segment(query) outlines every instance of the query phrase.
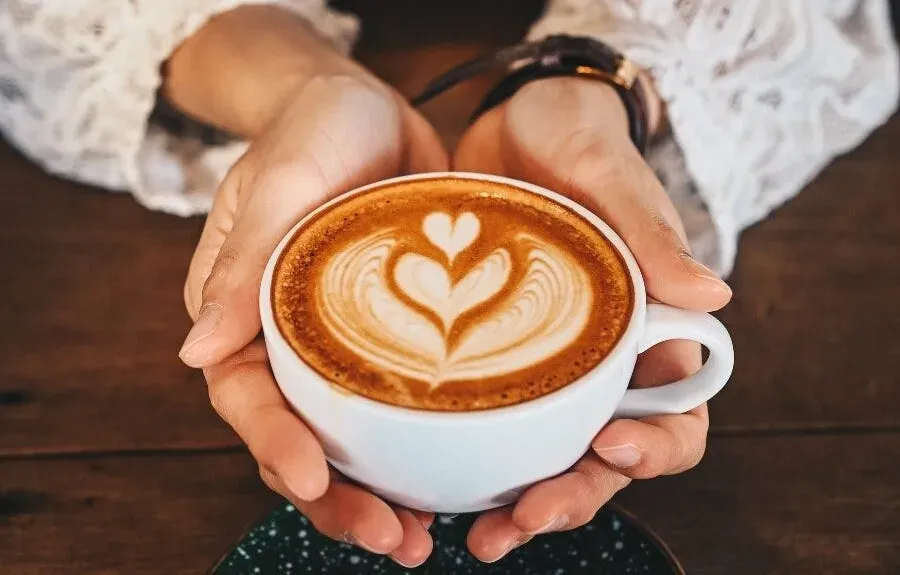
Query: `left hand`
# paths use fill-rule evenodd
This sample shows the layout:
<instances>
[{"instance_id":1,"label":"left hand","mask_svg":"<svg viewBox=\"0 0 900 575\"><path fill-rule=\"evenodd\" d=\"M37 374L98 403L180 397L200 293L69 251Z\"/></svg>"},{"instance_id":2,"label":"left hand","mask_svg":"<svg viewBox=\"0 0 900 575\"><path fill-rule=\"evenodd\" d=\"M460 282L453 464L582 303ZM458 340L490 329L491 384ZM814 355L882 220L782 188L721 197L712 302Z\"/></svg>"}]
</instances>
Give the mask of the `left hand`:
<instances>
[{"instance_id":1,"label":"left hand","mask_svg":"<svg viewBox=\"0 0 900 575\"><path fill-rule=\"evenodd\" d=\"M195 322L180 355L192 367L203 367L212 406L243 440L258 463L262 480L273 490L290 500L322 534L382 554L388 554L401 565L418 565L430 554L433 545L427 530L433 516L393 506L330 470L317 437L285 400L275 382L260 331L258 296L260 283L268 258L286 232L305 215L342 191L367 183L408 173L448 169L448 157L431 126L396 93L369 75L347 74L341 69L318 72L287 97L284 106L252 142L246 154L234 165L220 187L193 257L185 287L185 304Z\"/></svg>"},{"instance_id":2,"label":"left hand","mask_svg":"<svg viewBox=\"0 0 900 575\"><path fill-rule=\"evenodd\" d=\"M505 103L482 116L463 136L454 157L455 170L497 174L531 182L564 194L598 214L617 231L631 249L641 269L650 298L687 310L714 311L728 303L732 292L718 276L691 257L680 218L662 186L629 139L625 109L612 88L597 81L574 78L556 78L529 83ZM708 422L707 408L705 404L685 414L647 417L641 420L617 420L604 427L593 440L592 448L571 470L529 488L515 505L486 512L473 525L468 537L469 550L482 561L494 562L538 533L573 529L590 521L602 505L632 480L682 472L698 464L705 450ZM674 340L657 345L639 357L631 386L650 387L681 379L698 370L702 362L698 343Z\"/></svg>"}]
</instances>

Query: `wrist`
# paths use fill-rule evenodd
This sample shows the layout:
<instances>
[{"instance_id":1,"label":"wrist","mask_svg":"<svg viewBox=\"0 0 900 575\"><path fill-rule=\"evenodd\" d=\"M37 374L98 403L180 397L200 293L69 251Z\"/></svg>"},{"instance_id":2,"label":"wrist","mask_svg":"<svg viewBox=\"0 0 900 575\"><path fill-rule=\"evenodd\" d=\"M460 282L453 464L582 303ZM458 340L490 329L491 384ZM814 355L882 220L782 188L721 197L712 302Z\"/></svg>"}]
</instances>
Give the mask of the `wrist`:
<instances>
[{"instance_id":1,"label":"wrist","mask_svg":"<svg viewBox=\"0 0 900 575\"><path fill-rule=\"evenodd\" d=\"M629 124L627 111L620 97L612 86L593 79L570 76L562 76L533 81L525 85L511 100L519 100L529 102L537 114L541 113L540 108L547 106L554 106L558 108L564 108L574 121L584 121L589 118L592 125L600 125L604 127L601 135L611 141L630 141Z\"/></svg>"},{"instance_id":2,"label":"wrist","mask_svg":"<svg viewBox=\"0 0 900 575\"><path fill-rule=\"evenodd\" d=\"M565 112L567 122L572 121L577 126L587 124L599 129L592 136L619 147L629 140L642 155L648 140L656 131L660 115L660 101L647 75L641 74L637 77L633 90L626 91L610 83L585 74L569 74L529 79L525 73L519 77L511 76L509 81L501 84L490 94L479 109L490 108L497 95L506 98L501 105L505 107L512 101L520 103L519 109L531 109L533 113L545 115L550 111ZM503 96L504 91L511 95Z\"/></svg>"},{"instance_id":3,"label":"wrist","mask_svg":"<svg viewBox=\"0 0 900 575\"><path fill-rule=\"evenodd\" d=\"M588 78L573 77L544 78L538 82L550 82L562 85L565 89L579 93L578 105L588 105L592 102L608 115L609 124L619 132L623 130L627 134L629 129L627 111L620 97L611 85ZM640 72L637 79L641 86L644 96L644 109L646 116L649 137L653 137L659 132L663 119L663 104L650 76L645 72Z\"/></svg>"},{"instance_id":4,"label":"wrist","mask_svg":"<svg viewBox=\"0 0 900 575\"><path fill-rule=\"evenodd\" d=\"M363 68L337 51L300 16L274 5L246 5L216 16L178 47L167 62L161 93L175 108L197 120L245 138L254 138L265 128L299 90L313 78L332 75L361 77L368 74Z\"/></svg>"},{"instance_id":5,"label":"wrist","mask_svg":"<svg viewBox=\"0 0 900 575\"><path fill-rule=\"evenodd\" d=\"M291 109L293 104L302 99L301 93L312 84L323 86L360 86L371 92L382 92L387 96L388 90L378 79L362 69L340 66L320 66L314 69L297 70L293 73L286 74L277 84L256 86L254 96L246 99L246 103L234 112L241 117L240 123L246 128L240 133L248 139L253 140L264 134L273 122L277 122L287 114L293 114L297 111ZM308 108L304 113L309 114Z\"/></svg>"}]
</instances>

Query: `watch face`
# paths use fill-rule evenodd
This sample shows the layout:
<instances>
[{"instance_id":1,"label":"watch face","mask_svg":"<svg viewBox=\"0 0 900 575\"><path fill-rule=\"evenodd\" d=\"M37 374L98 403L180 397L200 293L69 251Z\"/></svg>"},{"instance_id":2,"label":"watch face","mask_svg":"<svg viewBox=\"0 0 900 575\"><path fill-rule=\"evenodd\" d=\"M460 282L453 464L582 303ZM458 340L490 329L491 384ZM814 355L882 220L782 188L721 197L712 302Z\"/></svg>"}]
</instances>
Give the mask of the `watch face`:
<instances>
[{"instance_id":1,"label":"watch face","mask_svg":"<svg viewBox=\"0 0 900 575\"><path fill-rule=\"evenodd\" d=\"M473 558L465 546L466 533L477 515L439 516L429 530L434 540L434 552L425 564L412 570L401 567L386 557L369 553L342 543L335 542L317 533L308 521L291 505L283 504L249 531L212 571L214 575L290 574L295 575L327 573L333 575L347 574L392 575L411 573L426 575L600 575L605 574L684 575L684 571L663 543L636 519L616 506L609 505L602 509L589 524L571 531L540 536L495 563L485 564Z\"/></svg>"}]
</instances>

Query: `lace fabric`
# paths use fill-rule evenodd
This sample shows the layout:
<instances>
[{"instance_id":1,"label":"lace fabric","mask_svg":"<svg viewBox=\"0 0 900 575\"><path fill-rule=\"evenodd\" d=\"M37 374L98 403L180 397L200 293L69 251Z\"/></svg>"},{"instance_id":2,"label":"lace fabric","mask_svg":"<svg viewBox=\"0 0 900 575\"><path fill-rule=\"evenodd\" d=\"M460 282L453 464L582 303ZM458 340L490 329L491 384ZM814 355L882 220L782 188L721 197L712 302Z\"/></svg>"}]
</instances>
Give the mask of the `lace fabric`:
<instances>
[{"instance_id":1,"label":"lace fabric","mask_svg":"<svg viewBox=\"0 0 900 575\"><path fill-rule=\"evenodd\" d=\"M682 214L694 252L717 271L728 274L734 262L739 231L759 220L796 193L834 157L854 147L895 111L898 94L898 62L886 0L640 0L552 0L543 19L531 31L532 38L562 32L594 36L612 45L649 70L666 105L672 133L647 155Z\"/></svg>"},{"instance_id":2,"label":"lace fabric","mask_svg":"<svg viewBox=\"0 0 900 575\"><path fill-rule=\"evenodd\" d=\"M895 110L898 92L898 64L886 0L553 0L529 36L535 38L554 33L584 34L603 39L649 69L666 104L672 135L654 146L649 157L685 221L695 254L724 274L733 264L739 232L799 191L833 157L857 145ZM52 173L113 190L129 191L146 207L186 216L206 211L219 181L247 147L243 141L214 146L190 136L175 136L148 123L160 81L159 68L176 46L216 14L256 0L5 0L0 3L0 128L12 143ZM356 19L328 9L324 0L282 0L278 3L299 13L346 51L357 31Z\"/></svg>"},{"instance_id":3,"label":"lace fabric","mask_svg":"<svg viewBox=\"0 0 900 575\"><path fill-rule=\"evenodd\" d=\"M174 135L149 123L160 81L160 67L178 45L213 16L244 4L277 3L300 14L344 51L349 51L358 29L356 19L328 9L323 0L1 0L0 5L0 128L11 143L52 173L111 190L131 192L138 201L149 208L186 216L209 210L215 189L229 168L246 149L246 142L233 142L219 146L205 145L198 137Z\"/></svg>"}]
</instances>

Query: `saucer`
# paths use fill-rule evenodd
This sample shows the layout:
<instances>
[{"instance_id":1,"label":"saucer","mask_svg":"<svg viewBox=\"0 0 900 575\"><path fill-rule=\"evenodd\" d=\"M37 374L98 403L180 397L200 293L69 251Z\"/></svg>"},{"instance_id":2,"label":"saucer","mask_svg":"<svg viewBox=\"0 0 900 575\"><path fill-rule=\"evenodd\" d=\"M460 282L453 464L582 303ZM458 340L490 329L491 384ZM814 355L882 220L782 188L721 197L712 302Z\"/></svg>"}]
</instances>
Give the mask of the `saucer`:
<instances>
[{"instance_id":1,"label":"saucer","mask_svg":"<svg viewBox=\"0 0 900 575\"><path fill-rule=\"evenodd\" d=\"M333 541L317 533L311 525L292 505L284 503L255 525L212 570L212 575L256 575L355 574L388 575L412 574L433 575L684 575L683 569L662 541L635 518L618 506L609 505L600 511L590 523L576 530L540 536L496 563L484 564L472 557L465 548L466 533L476 515L438 516L430 530L434 543L434 552L424 565L414 569L403 568L386 557L368 553L355 547Z\"/></svg>"}]
</instances>

